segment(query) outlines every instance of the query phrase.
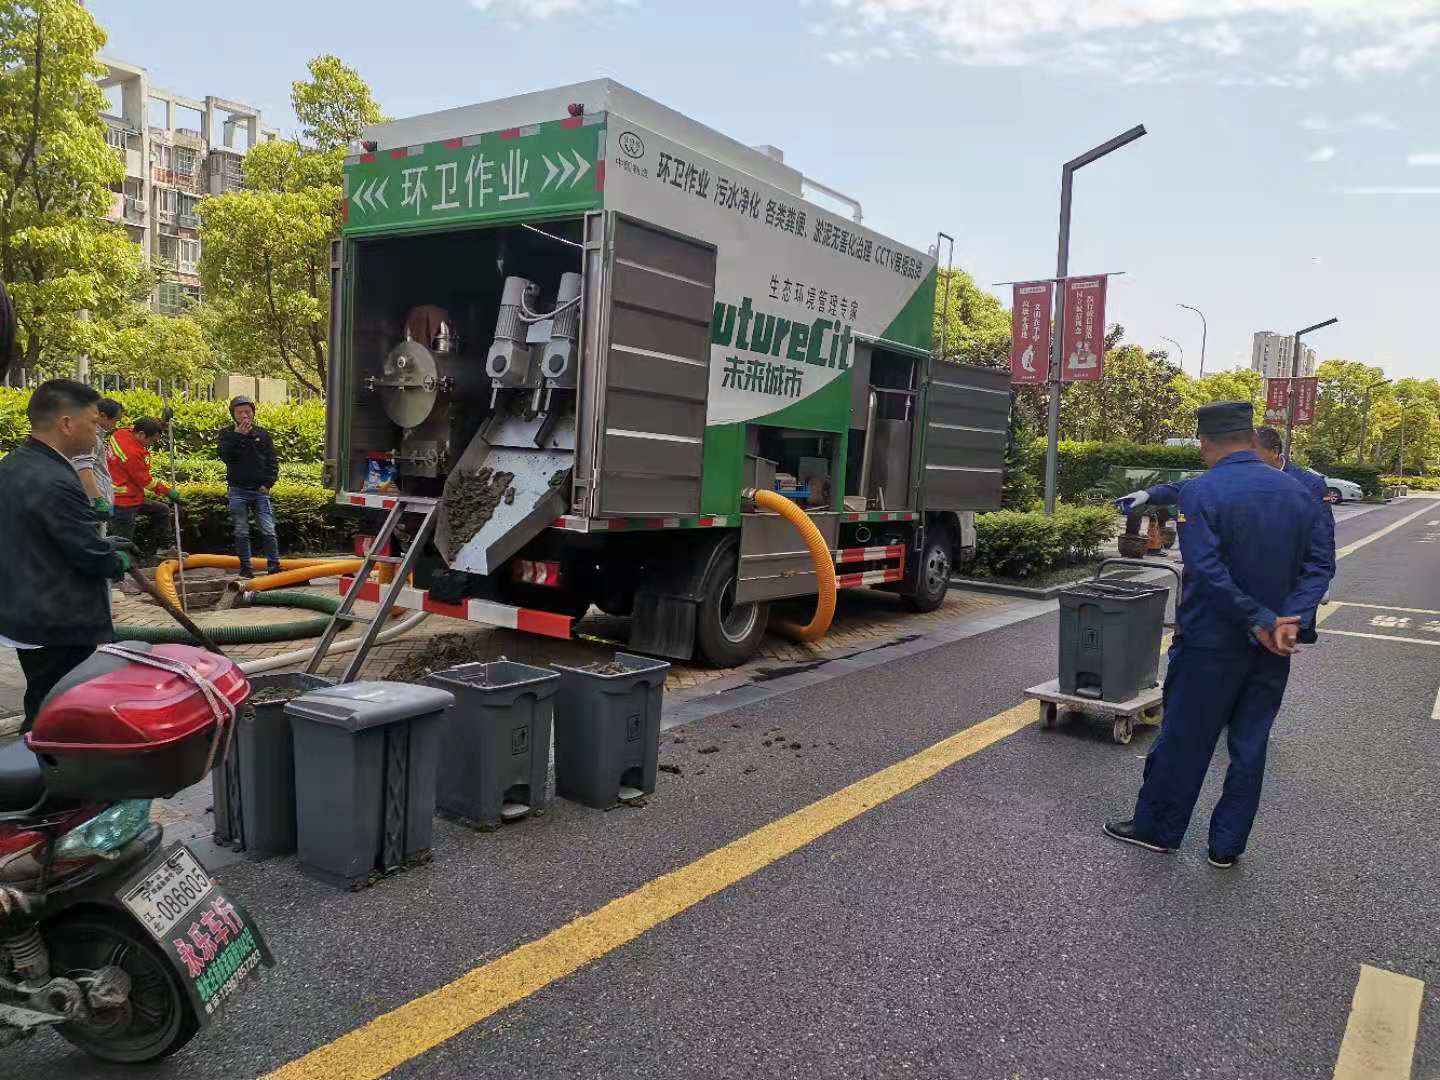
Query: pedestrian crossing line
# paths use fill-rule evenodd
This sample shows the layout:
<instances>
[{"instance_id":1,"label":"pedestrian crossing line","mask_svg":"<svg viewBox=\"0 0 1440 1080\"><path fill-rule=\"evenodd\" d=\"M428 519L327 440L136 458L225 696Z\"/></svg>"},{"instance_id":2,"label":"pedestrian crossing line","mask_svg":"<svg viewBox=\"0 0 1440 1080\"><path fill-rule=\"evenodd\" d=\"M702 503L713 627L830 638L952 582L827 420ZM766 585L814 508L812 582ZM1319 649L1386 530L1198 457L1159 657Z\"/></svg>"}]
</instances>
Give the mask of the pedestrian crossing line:
<instances>
[{"instance_id":1,"label":"pedestrian crossing line","mask_svg":"<svg viewBox=\"0 0 1440 1080\"><path fill-rule=\"evenodd\" d=\"M1028 701L967 728L919 752L754 831L583 916L389 1012L268 1074L266 1080L375 1080L486 1019L585 967L705 900L1031 724L1039 716L1034 702Z\"/></svg>"},{"instance_id":2,"label":"pedestrian crossing line","mask_svg":"<svg viewBox=\"0 0 1440 1080\"><path fill-rule=\"evenodd\" d=\"M1440 646L1440 640L1430 639L1422 639L1402 636L1343 630L1322 629L1321 632L1326 634L1394 642L1420 644L1435 647Z\"/></svg>"},{"instance_id":3,"label":"pedestrian crossing line","mask_svg":"<svg viewBox=\"0 0 1440 1080\"><path fill-rule=\"evenodd\" d=\"M1440 690L1437 690L1436 700L1433 708L1432 709L1432 719L1440 721Z\"/></svg>"},{"instance_id":4,"label":"pedestrian crossing line","mask_svg":"<svg viewBox=\"0 0 1440 1080\"><path fill-rule=\"evenodd\" d=\"M1346 557L1366 545L1385 536L1427 513L1434 513L1433 508L1422 508L1378 530L1363 537L1340 549L1336 553L1337 560Z\"/></svg>"},{"instance_id":5,"label":"pedestrian crossing line","mask_svg":"<svg viewBox=\"0 0 1440 1080\"><path fill-rule=\"evenodd\" d=\"M1418 979L1367 965L1361 965L1348 1020L1333 1075L1334 1080L1410 1080L1425 984Z\"/></svg>"}]
</instances>

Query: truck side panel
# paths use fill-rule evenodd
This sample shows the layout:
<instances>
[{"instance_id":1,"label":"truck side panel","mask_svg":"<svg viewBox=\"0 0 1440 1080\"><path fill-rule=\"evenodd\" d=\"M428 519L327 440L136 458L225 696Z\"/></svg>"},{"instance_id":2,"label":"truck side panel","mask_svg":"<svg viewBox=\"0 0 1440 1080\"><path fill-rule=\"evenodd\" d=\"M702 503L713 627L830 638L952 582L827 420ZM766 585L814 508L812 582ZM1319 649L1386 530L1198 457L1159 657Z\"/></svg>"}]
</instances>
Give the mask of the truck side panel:
<instances>
[{"instance_id":1,"label":"truck side panel","mask_svg":"<svg viewBox=\"0 0 1440 1080\"><path fill-rule=\"evenodd\" d=\"M937 362L932 369L925 405L925 419L921 457L921 506L927 510L992 510L1000 508L1010 400L1009 371Z\"/></svg>"}]
</instances>

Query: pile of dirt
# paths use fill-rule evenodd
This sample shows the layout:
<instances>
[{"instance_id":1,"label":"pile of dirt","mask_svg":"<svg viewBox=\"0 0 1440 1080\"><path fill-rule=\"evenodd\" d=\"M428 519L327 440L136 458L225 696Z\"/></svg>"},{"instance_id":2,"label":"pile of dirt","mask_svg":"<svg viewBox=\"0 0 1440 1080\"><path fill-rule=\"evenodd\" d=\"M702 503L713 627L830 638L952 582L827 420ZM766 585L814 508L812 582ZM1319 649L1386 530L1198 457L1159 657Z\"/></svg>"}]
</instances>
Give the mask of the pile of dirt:
<instances>
[{"instance_id":1,"label":"pile of dirt","mask_svg":"<svg viewBox=\"0 0 1440 1080\"><path fill-rule=\"evenodd\" d=\"M248 700L248 704L252 705L277 704L287 703L304 694L307 690L291 687L273 687L263 689L253 694Z\"/></svg>"},{"instance_id":2,"label":"pile of dirt","mask_svg":"<svg viewBox=\"0 0 1440 1080\"><path fill-rule=\"evenodd\" d=\"M474 538L491 518L501 502L512 503L515 495L511 482L515 474L483 467L477 470L462 470L447 487L445 500L450 542L449 558L453 560L464 545Z\"/></svg>"},{"instance_id":3,"label":"pile of dirt","mask_svg":"<svg viewBox=\"0 0 1440 1080\"><path fill-rule=\"evenodd\" d=\"M458 634L437 635L424 652L403 661L390 672L388 679L395 681L418 683L437 671L442 671L460 664L496 659L488 654L485 642L475 637Z\"/></svg>"},{"instance_id":4,"label":"pile of dirt","mask_svg":"<svg viewBox=\"0 0 1440 1080\"><path fill-rule=\"evenodd\" d=\"M630 670L618 661L613 660L609 662L594 662L575 669L585 673L605 676L625 674Z\"/></svg>"}]
</instances>

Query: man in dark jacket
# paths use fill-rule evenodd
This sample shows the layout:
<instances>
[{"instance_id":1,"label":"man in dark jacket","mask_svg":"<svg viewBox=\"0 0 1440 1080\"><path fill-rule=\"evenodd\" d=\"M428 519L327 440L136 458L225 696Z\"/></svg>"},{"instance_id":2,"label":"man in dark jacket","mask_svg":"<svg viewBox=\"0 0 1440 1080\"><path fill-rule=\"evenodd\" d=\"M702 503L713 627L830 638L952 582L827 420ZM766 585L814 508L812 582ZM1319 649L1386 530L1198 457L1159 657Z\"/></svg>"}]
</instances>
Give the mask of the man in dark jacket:
<instances>
[{"instance_id":1,"label":"man in dark jacket","mask_svg":"<svg viewBox=\"0 0 1440 1080\"><path fill-rule=\"evenodd\" d=\"M220 432L218 454L227 467L228 501L232 521L236 554L240 561L240 577L252 577L249 513L253 509L260 530L269 573L277 573L281 569L273 508L269 492L278 478L278 464L272 440L268 432L254 423L256 409L252 399L242 395L231 400L230 411L234 424Z\"/></svg>"},{"instance_id":2,"label":"man in dark jacket","mask_svg":"<svg viewBox=\"0 0 1440 1080\"><path fill-rule=\"evenodd\" d=\"M32 435L0 462L0 552L0 644L17 649L26 680L24 731L29 729L41 704L57 682L113 636L109 603L109 582L123 577L131 564L126 552L100 534L101 518L69 460L95 450L99 419L99 394L78 381L59 379L46 382L33 392L27 409Z\"/></svg>"}]
</instances>

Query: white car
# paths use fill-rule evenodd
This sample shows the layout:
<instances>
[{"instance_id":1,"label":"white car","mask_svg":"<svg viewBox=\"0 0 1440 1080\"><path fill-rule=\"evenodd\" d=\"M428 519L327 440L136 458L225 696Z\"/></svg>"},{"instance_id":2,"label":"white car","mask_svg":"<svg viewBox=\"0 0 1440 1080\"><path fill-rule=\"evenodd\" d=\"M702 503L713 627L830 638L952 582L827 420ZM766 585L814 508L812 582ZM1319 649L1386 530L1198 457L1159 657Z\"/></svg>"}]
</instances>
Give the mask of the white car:
<instances>
[{"instance_id":1,"label":"white car","mask_svg":"<svg viewBox=\"0 0 1440 1080\"><path fill-rule=\"evenodd\" d=\"M1363 490L1359 485L1349 480L1341 478L1325 477L1325 482L1327 489L1327 497L1331 502L1342 503L1352 501L1360 501L1363 497Z\"/></svg>"}]
</instances>

